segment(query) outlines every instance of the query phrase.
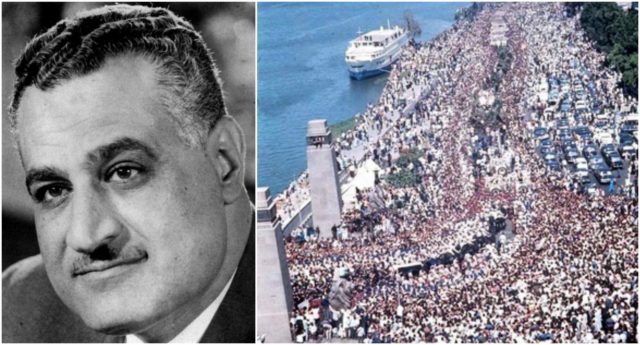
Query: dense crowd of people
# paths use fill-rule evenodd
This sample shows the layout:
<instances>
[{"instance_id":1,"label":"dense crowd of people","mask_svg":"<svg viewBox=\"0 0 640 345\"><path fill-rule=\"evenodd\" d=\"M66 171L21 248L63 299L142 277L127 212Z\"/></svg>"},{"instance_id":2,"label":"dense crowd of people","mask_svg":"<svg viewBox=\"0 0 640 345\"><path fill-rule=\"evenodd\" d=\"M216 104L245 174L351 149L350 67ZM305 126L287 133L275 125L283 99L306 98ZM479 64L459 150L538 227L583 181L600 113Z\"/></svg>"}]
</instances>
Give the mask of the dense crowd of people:
<instances>
[{"instance_id":1,"label":"dense crowd of people","mask_svg":"<svg viewBox=\"0 0 640 345\"><path fill-rule=\"evenodd\" d=\"M615 85L620 76L602 66L603 56L594 50L580 30L579 19L566 17L561 3L511 3L487 5L473 20L462 20L430 42L408 46L390 74L379 103L369 106L355 130L336 142L336 150L346 163L359 164L354 152L373 159L384 171L373 189L358 190L356 206L343 214L342 223L333 228L331 237L305 236L302 230L286 240L285 247L295 307L291 315L292 338L298 341L318 341L334 337L357 339L362 342L602 342L637 342L638 302L637 167L628 171L631 192L587 195L575 192L567 174L551 172L538 153L530 131L541 114L535 87L541 75L572 70L577 64L590 72L602 108L619 117L637 108L637 100L626 98ZM501 60L496 48L487 44L491 25L498 8L507 28L507 46L514 58L498 84L487 81ZM499 121L478 126L477 98L488 93L501 102ZM332 302L332 286L341 281L348 282L350 303L339 308ZM411 185L393 184L389 177L400 172L410 173L416 181ZM407 163L398 164L408 153L420 156ZM496 230L497 219L506 223Z\"/></svg>"}]
</instances>

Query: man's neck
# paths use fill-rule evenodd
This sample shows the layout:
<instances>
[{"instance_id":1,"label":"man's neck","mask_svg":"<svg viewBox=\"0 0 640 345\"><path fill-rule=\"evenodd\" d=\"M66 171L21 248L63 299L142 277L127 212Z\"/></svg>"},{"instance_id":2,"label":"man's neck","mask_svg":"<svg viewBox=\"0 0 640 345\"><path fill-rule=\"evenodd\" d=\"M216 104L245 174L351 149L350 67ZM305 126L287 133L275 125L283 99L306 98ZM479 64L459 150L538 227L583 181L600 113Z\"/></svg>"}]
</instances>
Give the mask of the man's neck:
<instances>
[{"instance_id":1,"label":"man's neck","mask_svg":"<svg viewBox=\"0 0 640 345\"><path fill-rule=\"evenodd\" d=\"M182 306L170 315L160 320L136 335L145 342L168 342L172 340L205 310L223 290L236 270L246 246L251 229L253 213L253 209L247 194L243 193L233 204L224 206L227 217L227 240L226 255L219 273L211 287L199 298Z\"/></svg>"},{"instance_id":2,"label":"man's neck","mask_svg":"<svg viewBox=\"0 0 640 345\"><path fill-rule=\"evenodd\" d=\"M220 294L203 312L175 337L167 342L176 343L194 343L199 342L210 325L226 294L233 280L233 276L226 285L224 289ZM146 341L134 334L126 335L126 343L143 343Z\"/></svg>"}]
</instances>

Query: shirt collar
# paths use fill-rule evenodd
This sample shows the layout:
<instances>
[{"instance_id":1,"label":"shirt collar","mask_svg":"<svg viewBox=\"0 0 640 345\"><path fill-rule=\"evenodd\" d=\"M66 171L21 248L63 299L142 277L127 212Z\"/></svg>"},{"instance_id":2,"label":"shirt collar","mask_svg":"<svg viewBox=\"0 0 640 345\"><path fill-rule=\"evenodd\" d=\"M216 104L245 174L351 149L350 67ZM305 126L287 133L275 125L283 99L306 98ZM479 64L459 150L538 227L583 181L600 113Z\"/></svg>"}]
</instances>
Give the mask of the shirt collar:
<instances>
[{"instance_id":1,"label":"shirt collar","mask_svg":"<svg viewBox=\"0 0 640 345\"><path fill-rule=\"evenodd\" d=\"M213 302L195 319L173 339L168 343L198 343L206 331L228 291L235 275L235 271L234 273L227 283L223 290ZM125 343L144 343L144 341L135 334L128 334L125 338Z\"/></svg>"}]
</instances>

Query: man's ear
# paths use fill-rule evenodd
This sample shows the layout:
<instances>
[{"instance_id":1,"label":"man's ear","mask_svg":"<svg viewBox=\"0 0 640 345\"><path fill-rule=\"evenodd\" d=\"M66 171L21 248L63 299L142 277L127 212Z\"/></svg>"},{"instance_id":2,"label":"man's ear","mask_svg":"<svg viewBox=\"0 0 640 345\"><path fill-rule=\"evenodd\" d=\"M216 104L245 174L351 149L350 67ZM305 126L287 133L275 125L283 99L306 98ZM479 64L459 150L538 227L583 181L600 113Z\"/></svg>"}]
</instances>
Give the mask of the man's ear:
<instances>
[{"instance_id":1,"label":"man's ear","mask_svg":"<svg viewBox=\"0 0 640 345\"><path fill-rule=\"evenodd\" d=\"M244 136L242 130L236 121L231 117L226 115L219 119L214 128L210 131L206 145L206 152L207 156L217 172L222 188L222 194L225 204L231 204L241 195L244 190L244 171L245 147Z\"/></svg>"}]
</instances>

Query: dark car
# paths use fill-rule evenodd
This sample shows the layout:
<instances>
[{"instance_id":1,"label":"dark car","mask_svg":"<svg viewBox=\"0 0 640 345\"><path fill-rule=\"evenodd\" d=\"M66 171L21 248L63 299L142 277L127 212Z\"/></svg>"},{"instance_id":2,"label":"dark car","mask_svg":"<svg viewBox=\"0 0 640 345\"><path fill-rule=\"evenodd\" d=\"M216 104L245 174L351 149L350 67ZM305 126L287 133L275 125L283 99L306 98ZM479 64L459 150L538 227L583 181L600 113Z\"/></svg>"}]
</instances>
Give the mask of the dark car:
<instances>
[{"instance_id":1,"label":"dark car","mask_svg":"<svg viewBox=\"0 0 640 345\"><path fill-rule=\"evenodd\" d=\"M604 159L610 167L614 170L623 169L624 165L622 158L618 152L617 151L613 151L606 155L604 155Z\"/></svg>"},{"instance_id":2,"label":"dark car","mask_svg":"<svg viewBox=\"0 0 640 345\"><path fill-rule=\"evenodd\" d=\"M627 120L622 123L622 124L620 128L621 132L627 132L632 134L637 132L638 128L638 121L636 120Z\"/></svg>"},{"instance_id":3,"label":"dark car","mask_svg":"<svg viewBox=\"0 0 640 345\"><path fill-rule=\"evenodd\" d=\"M555 154L555 149L552 145L551 147L547 146L541 146L540 149L540 153L542 157L543 157L549 154Z\"/></svg>"},{"instance_id":4,"label":"dark car","mask_svg":"<svg viewBox=\"0 0 640 345\"><path fill-rule=\"evenodd\" d=\"M578 151L573 149L569 149L565 151L565 157L567 161L571 163L575 163L576 158L580 157L580 155Z\"/></svg>"},{"instance_id":5,"label":"dark car","mask_svg":"<svg viewBox=\"0 0 640 345\"><path fill-rule=\"evenodd\" d=\"M615 152L617 152L616 148L614 144L607 144L602 146L601 151L602 155L606 160L607 156Z\"/></svg>"},{"instance_id":6,"label":"dark car","mask_svg":"<svg viewBox=\"0 0 640 345\"><path fill-rule=\"evenodd\" d=\"M564 153L565 151L565 154L567 150L573 150L578 151L576 143L572 140L564 140L560 143Z\"/></svg>"},{"instance_id":7,"label":"dark car","mask_svg":"<svg viewBox=\"0 0 640 345\"><path fill-rule=\"evenodd\" d=\"M582 183L582 188L581 192L588 195L594 195L597 189L597 184L594 182L590 180L587 182Z\"/></svg>"},{"instance_id":8,"label":"dark car","mask_svg":"<svg viewBox=\"0 0 640 345\"><path fill-rule=\"evenodd\" d=\"M572 139L572 137L570 129L566 128L568 129L560 129L558 133L558 138L562 141L568 140Z\"/></svg>"},{"instance_id":9,"label":"dark car","mask_svg":"<svg viewBox=\"0 0 640 345\"><path fill-rule=\"evenodd\" d=\"M584 112L578 111L577 110L574 114L574 119L577 125L584 125L586 124L586 120L584 116Z\"/></svg>"},{"instance_id":10,"label":"dark car","mask_svg":"<svg viewBox=\"0 0 640 345\"><path fill-rule=\"evenodd\" d=\"M599 165L594 171L594 175L600 184L605 184L610 182L613 177L613 175L611 171L607 165L603 164Z\"/></svg>"},{"instance_id":11,"label":"dark car","mask_svg":"<svg viewBox=\"0 0 640 345\"><path fill-rule=\"evenodd\" d=\"M543 127L536 127L534 131L534 137L537 139L544 139L549 137L547 131L547 129Z\"/></svg>"},{"instance_id":12,"label":"dark car","mask_svg":"<svg viewBox=\"0 0 640 345\"><path fill-rule=\"evenodd\" d=\"M605 163L603 159L599 156L597 155L588 160L588 164L590 169L594 171L596 170L599 165L604 165Z\"/></svg>"},{"instance_id":13,"label":"dark car","mask_svg":"<svg viewBox=\"0 0 640 345\"><path fill-rule=\"evenodd\" d=\"M593 137L593 135L590 129L586 126L579 126L574 128L574 133L580 138L584 140L592 139Z\"/></svg>"},{"instance_id":14,"label":"dark car","mask_svg":"<svg viewBox=\"0 0 640 345\"><path fill-rule=\"evenodd\" d=\"M556 120L556 128L559 130L566 129L570 129L569 123L567 118L563 117Z\"/></svg>"},{"instance_id":15,"label":"dark car","mask_svg":"<svg viewBox=\"0 0 640 345\"><path fill-rule=\"evenodd\" d=\"M635 137L627 132L621 132L619 138L619 142L618 151L622 156L628 158L637 156L637 142Z\"/></svg>"},{"instance_id":16,"label":"dark car","mask_svg":"<svg viewBox=\"0 0 640 345\"><path fill-rule=\"evenodd\" d=\"M541 141L539 146L542 148L543 147L553 147L554 145L552 140L547 138L548 139L544 139Z\"/></svg>"},{"instance_id":17,"label":"dark car","mask_svg":"<svg viewBox=\"0 0 640 345\"><path fill-rule=\"evenodd\" d=\"M561 170L561 165L557 158L554 158L550 159L545 159L545 163L552 169L550 170L559 171Z\"/></svg>"},{"instance_id":18,"label":"dark car","mask_svg":"<svg viewBox=\"0 0 640 345\"><path fill-rule=\"evenodd\" d=\"M585 145L583 149L583 153L584 157L588 160L592 158L593 157L598 155L598 151L597 146L593 144L588 144L590 145Z\"/></svg>"}]
</instances>

